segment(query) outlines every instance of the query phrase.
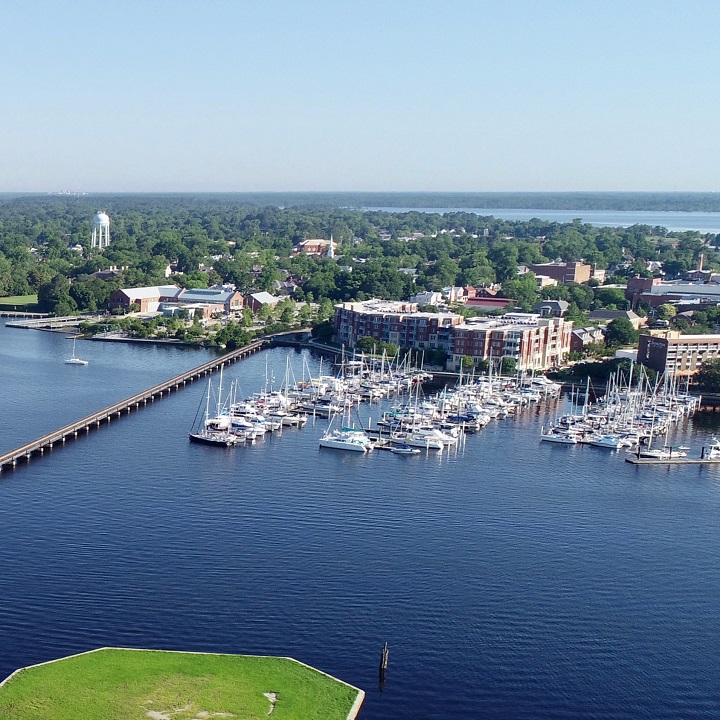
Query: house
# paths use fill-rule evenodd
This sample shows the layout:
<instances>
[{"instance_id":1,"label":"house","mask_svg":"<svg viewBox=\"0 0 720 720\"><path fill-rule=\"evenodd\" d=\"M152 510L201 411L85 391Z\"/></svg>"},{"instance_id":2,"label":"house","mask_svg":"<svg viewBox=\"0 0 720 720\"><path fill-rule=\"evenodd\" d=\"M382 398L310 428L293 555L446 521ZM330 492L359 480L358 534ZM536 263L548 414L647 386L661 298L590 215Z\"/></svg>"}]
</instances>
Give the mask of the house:
<instances>
[{"instance_id":1,"label":"house","mask_svg":"<svg viewBox=\"0 0 720 720\"><path fill-rule=\"evenodd\" d=\"M127 270L127 266L123 266L119 268L113 265L106 269L97 271L91 274L91 277L97 278L102 280L106 280L116 276L122 272L122 271Z\"/></svg>"},{"instance_id":2,"label":"house","mask_svg":"<svg viewBox=\"0 0 720 720\"><path fill-rule=\"evenodd\" d=\"M570 352L582 353L589 344L597 342L604 342L604 334L601 328L592 326L588 327L574 328L570 340Z\"/></svg>"},{"instance_id":3,"label":"house","mask_svg":"<svg viewBox=\"0 0 720 720\"><path fill-rule=\"evenodd\" d=\"M565 314L569 307L569 303L564 300L545 300L535 305L533 312L538 314L542 317L561 317Z\"/></svg>"},{"instance_id":4,"label":"house","mask_svg":"<svg viewBox=\"0 0 720 720\"><path fill-rule=\"evenodd\" d=\"M443 303L443 293L427 291L427 292L418 293L410 298L410 303L416 303L421 306L425 306L429 305L433 306L437 306Z\"/></svg>"},{"instance_id":5,"label":"house","mask_svg":"<svg viewBox=\"0 0 720 720\"><path fill-rule=\"evenodd\" d=\"M451 286L443 288L443 293L446 297L449 303L461 303L465 301L466 296L464 288L455 286Z\"/></svg>"},{"instance_id":6,"label":"house","mask_svg":"<svg viewBox=\"0 0 720 720\"><path fill-rule=\"evenodd\" d=\"M606 323L616 319L623 318L628 320L632 323L635 330L646 324L647 318L638 316L634 311L614 310L596 310L589 313L588 318L591 321L600 321Z\"/></svg>"}]
</instances>

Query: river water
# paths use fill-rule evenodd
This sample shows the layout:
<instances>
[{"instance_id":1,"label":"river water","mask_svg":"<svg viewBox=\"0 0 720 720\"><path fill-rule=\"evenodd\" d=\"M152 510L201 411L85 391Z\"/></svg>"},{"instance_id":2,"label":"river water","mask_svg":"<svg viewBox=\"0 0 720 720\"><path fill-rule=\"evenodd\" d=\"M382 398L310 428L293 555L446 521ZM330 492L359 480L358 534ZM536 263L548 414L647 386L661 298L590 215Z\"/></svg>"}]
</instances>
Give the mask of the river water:
<instances>
[{"instance_id":1,"label":"river water","mask_svg":"<svg viewBox=\"0 0 720 720\"><path fill-rule=\"evenodd\" d=\"M189 444L186 434L204 395L204 384L197 383L0 476L0 677L21 666L104 645L293 656L367 690L363 720L410 720L457 717L502 719L611 718L717 718L720 714L720 686L716 680L720 642L720 467L635 467L605 450L538 443L539 429L559 408L532 409L515 418L495 422L467 440L464 452L406 458L378 451L365 456L317 448L325 421L244 447L223 450ZM210 351L81 341L76 353L91 362L85 367L64 365L72 345L60 334L0 328L0 452L200 363ZM283 378L288 356L299 380L305 366L318 373L319 359L304 352L278 349L252 356L225 372L246 394L261 388L266 377ZM716 430L713 416L698 417L681 428L682 437L697 450ZM378 688L377 659L386 640L391 657L384 689ZM377 418L378 406L363 410Z\"/></svg>"},{"instance_id":2,"label":"river water","mask_svg":"<svg viewBox=\"0 0 720 720\"><path fill-rule=\"evenodd\" d=\"M525 209L447 208L414 208L368 207L363 210L402 213L407 212L444 213L465 212L512 221L528 221L535 218L550 222L569 223L578 218L584 223L600 227L628 227L638 224L663 227L671 231L681 231L694 230L703 233L720 233L720 212L644 211L574 210Z\"/></svg>"}]
</instances>

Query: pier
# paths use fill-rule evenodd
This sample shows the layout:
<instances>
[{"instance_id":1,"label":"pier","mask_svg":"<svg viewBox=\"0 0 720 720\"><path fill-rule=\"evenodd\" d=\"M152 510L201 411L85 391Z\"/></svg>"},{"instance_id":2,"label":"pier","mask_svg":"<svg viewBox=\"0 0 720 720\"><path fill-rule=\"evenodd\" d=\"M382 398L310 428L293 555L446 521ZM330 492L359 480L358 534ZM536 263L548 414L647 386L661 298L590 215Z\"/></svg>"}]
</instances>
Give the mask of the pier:
<instances>
[{"instance_id":1,"label":"pier","mask_svg":"<svg viewBox=\"0 0 720 720\"><path fill-rule=\"evenodd\" d=\"M264 348L268 343L267 339L262 339L213 359L194 368L81 419L40 437L15 449L0 455L0 473L4 470L15 467L20 462L28 462L33 455L43 455L46 450L50 450L56 445L62 445L83 433L87 434L92 429L100 427L103 423L108 424L113 420L156 401L191 383Z\"/></svg>"},{"instance_id":2,"label":"pier","mask_svg":"<svg viewBox=\"0 0 720 720\"><path fill-rule=\"evenodd\" d=\"M40 314L22 313L16 313L11 316L20 317L23 319L6 322L6 326L15 328L26 329L33 329L54 330L69 327L77 327L80 323L85 321L94 322L99 322L105 319L105 315L92 314L81 316L68 316L58 317ZM10 316L10 313L4 313L5 316Z\"/></svg>"},{"instance_id":3,"label":"pier","mask_svg":"<svg viewBox=\"0 0 720 720\"><path fill-rule=\"evenodd\" d=\"M648 458L626 457L624 461L636 465L682 465L715 464L720 464L720 458L659 458Z\"/></svg>"}]
</instances>

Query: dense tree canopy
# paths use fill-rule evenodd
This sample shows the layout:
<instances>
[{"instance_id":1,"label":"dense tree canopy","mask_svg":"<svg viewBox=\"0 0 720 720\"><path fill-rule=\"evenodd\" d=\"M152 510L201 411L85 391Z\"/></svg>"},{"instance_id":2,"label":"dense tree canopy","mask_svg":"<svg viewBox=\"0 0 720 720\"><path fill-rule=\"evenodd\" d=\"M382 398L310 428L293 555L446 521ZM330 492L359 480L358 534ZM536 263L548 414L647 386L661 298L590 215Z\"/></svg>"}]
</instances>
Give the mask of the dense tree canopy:
<instances>
[{"instance_id":1,"label":"dense tree canopy","mask_svg":"<svg viewBox=\"0 0 720 720\"><path fill-rule=\"evenodd\" d=\"M463 211L447 213L364 211L347 207L321 207L310 197L307 206L262 206L230 196L100 196L90 197L38 196L0 199L0 296L39 293L44 308L90 310L103 307L114 288L174 282L185 287L204 287L216 283L231 283L245 294L261 290L276 292L279 282L292 278L300 298L333 302L374 297L405 299L415 292L455 285L485 286L496 281L506 296L516 297L522 307L529 310L539 298L567 299L576 314L602 307L624 309L628 306L621 289L570 284L539 290L517 273L518 265L554 260L585 261L612 270L617 279L645 271L645 260L660 260L671 275L697 265L701 253L706 267L716 266L715 237L691 233L669 233L663 228L638 225L628 228L598 228L581 222L561 223L539 220L513 222ZM111 218L111 245L101 253L89 247L92 216L101 207ZM331 237L337 242L336 259L291 254L293 246L304 239ZM118 273L100 286L93 273L114 266ZM70 287L62 288L58 275L67 279ZM167 280L168 265L174 274Z\"/></svg>"}]
</instances>

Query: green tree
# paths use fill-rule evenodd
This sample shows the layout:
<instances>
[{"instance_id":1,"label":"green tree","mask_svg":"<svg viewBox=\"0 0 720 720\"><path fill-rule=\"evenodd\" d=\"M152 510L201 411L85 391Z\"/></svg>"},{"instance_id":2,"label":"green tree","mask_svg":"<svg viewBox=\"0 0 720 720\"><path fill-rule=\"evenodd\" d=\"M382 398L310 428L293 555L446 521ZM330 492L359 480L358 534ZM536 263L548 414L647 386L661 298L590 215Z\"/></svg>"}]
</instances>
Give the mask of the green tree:
<instances>
[{"instance_id":1,"label":"green tree","mask_svg":"<svg viewBox=\"0 0 720 720\"><path fill-rule=\"evenodd\" d=\"M616 318L609 323L605 332L605 342L608 347L616 347L634 345L638 344L639 333L634 327L631 321L626 318Z\"/></svg>"},{"instance_id":2,"label":"green tree","mask_svg":"<svg viewBox=\"0 0 720 720\"><path fill-rule=\"evenodd\" d=\"M696 374L695 378L701 390L707 392L720 392L720 358L705 360Z\"/></svg>"},{"instance_id":3,"label":"green tree","mask_svg":"<svg viewBox=\"0 0 720 720\"><path fill-rule=\"evenodd\" d=\"M655 317L660 320L669 320L674 317L677 313L677 307L669 303L665 303L660 305L656 308Z\"/></svg>"},{"instance_id":4,"label":"green tree","mask_svg":"<svg viewBox=\"0 0 720 720\"><path fill-rule=\"evenodd\" d=\"M531 310L538 300L538 289L534 273L527 272L510 279L503 283L501 292L504 297L516 299L519 306L524 310Z\"/></svg>"}]
</instances>

